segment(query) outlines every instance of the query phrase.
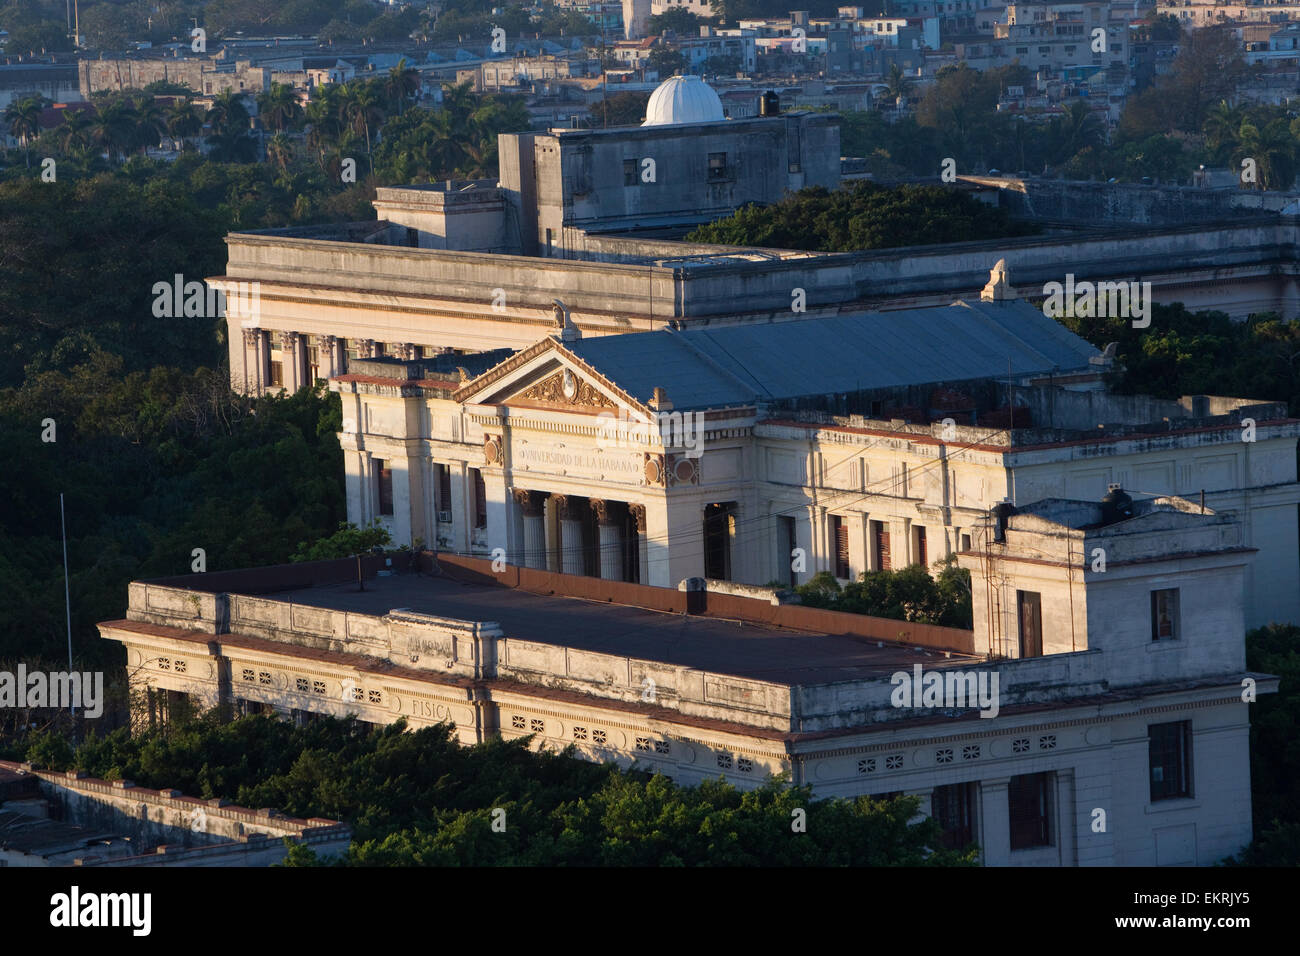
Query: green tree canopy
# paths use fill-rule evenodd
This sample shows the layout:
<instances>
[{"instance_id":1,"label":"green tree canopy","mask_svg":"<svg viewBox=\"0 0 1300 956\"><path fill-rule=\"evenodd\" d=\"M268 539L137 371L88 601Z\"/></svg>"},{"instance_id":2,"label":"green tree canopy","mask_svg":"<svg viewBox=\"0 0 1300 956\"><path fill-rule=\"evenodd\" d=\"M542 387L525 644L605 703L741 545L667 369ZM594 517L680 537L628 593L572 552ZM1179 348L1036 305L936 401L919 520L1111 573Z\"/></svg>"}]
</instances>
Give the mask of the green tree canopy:
<instances>
[{"instance_id":1,"label":"green tree canopy","mask_svg":"<svg viewBox=\"0 0 1300 956\"><path fill-rule=\"evenodd\" d=\"M887 188L866 181L833 191L820 187L807 188L769 207L747 206L730 217L699 227L687 236L689 241L834 252L953 242L1032 234L1038 230L1036 226L1011 220L1004 210L993 209L955 190L934 186L910 186Z\"/></svg>"}]
</instances>

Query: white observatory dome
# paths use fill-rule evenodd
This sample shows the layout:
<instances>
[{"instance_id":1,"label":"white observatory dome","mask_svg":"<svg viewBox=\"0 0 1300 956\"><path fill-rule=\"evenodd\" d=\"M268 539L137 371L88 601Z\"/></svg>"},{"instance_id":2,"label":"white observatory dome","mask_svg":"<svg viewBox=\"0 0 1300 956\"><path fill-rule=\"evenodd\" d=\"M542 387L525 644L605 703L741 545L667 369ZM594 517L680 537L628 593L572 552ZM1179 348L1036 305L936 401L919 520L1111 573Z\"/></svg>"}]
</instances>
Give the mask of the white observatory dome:
<instances>
[{"instance_id":1,"label":"white observatory dome","mask_svg":"<svg viewBox=\"0 0 1300 956\"><path fill-rule=\"evenodd\" d=\"M716 92L698 76L672 76L659 85L650 96L646 109L646 118L642 126L672 125L723 121L724 117L722 104Z\"/></svg>"}]
</instances>

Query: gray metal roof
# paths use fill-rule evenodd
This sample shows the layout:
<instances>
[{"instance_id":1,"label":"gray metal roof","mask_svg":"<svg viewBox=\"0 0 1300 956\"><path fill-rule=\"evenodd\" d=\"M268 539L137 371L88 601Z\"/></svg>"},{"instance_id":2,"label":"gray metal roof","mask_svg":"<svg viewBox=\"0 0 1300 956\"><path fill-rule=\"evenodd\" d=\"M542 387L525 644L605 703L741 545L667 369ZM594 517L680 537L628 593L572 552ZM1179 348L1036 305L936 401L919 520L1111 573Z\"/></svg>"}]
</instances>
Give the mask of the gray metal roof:
<instances>
[{"instance_id":1,"label":"gray metal roof","mask_svg":"<svg viewBox=\"0 0 1300 956\"><path fill-rule=\"evenodd\" d=\"M662 387L676 408L706 408L864 390L1006 377L1009 367L1014 376L1087 369L1097 349L1027 303L1017 300L998 303L961 301L949 306L708 329L635 333L586 339L568 344L573 352L635 398L649 401L656 386Z\"/></svg>"}]
</instances>

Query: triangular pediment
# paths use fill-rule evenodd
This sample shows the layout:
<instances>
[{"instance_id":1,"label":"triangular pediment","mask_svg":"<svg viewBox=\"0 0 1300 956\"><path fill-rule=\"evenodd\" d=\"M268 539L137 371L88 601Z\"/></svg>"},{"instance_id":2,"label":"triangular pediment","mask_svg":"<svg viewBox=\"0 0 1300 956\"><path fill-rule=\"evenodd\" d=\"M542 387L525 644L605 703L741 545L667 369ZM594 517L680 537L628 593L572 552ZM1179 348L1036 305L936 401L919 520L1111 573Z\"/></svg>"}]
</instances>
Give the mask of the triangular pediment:
<instances>
[{"instance_id":1,"label":"triangular pediment","mask_svg":"<svg viewBox=\"0 0 1300 956\"><path fill-rule=\"evenodd\" d=\"M578 358L553 339L547 339L521 352L458 389L453 398L464 404L491 405L521 408L532 408L591 414L616 411L622 407L644 411L644 406L603 377L599 372Z\"/></svg>"}]
</instances>

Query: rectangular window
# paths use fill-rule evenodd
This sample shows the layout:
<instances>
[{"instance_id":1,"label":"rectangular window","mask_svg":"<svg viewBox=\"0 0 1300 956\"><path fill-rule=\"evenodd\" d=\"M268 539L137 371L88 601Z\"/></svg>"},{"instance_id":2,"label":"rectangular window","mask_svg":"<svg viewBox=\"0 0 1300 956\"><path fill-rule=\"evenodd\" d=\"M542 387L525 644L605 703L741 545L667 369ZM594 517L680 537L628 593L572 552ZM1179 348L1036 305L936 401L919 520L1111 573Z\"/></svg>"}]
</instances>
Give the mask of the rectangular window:
<instances>
[{"instance_id":1,"label":"rectangular window","mask_svg":"<svg viewBox=\"0 0 1300 956\"><path fill-rule=\"evenodd\" d=\"M315 346L309 346L308 351L309 380L313 385L320 377L319 347Z\"/></svg>"},{"instance_id":2,"label":"rectangular window","mask_svg":"<svg viewBox=\"0 0 1300 956\"><path fill-rule=\"evenodd\" d=\"M848 524L839 516L831 516L831 534L833 545L835 549L835 577L842 579L850 578L849 546Z\"/></svg>"},{"instance_id":3,"label":"rectangular window","mask_svg":"<svg viewBox=\"0 0 1300 956\"><path fill-rule=\"evenodd\" d=\"M1011 778L1008 789L1008 797L1010 832L1010 849L1015 850L1052 845L1052 829L1050 823L1050 789L1051 773L1036 773Z\"/></svg>"},{"instance_id":4,"label":"rectangular window","mask_svg":"<svg viewBox=\"0 0 1300 956\"><path fill-rule=\"evenodd\" d=\"M974 822L975 818L975 783L963 783L952 785L936 787L932 793L931 814L943 829L942 842L943 846L950 849L961 849L975 842Z\"/></svg>"},{"instance_id":5,"label":"rectangular window","mask_svg":"<svg viewBox=\"0 0 1300 956\"><path fill-rule=\"evenodd\" d=\"M1042 656L1041 594L1037 593L1017 590L1017 604L1019 612L1019 657L1024 658Z\"/></svg>"},{"instance_id":6,"label":"rectangular window","mask_svg":"<svg viewBox=\"0 0 1300 956\"><path fill-rule=\"evenodd\" d=\"M634 158L632 159L625 159L623 162L623 175L624 187L638 185L638 160Z\"/></svg>"},{"instance_id":7,"label":"rectangular window","mask_svg":"<svg viewBox=\"0 0 1300 956\"><path fill-rule=\"evenodd\" d=\"M392 473L386 461L381 459L373 459L379 511L379 515L393 515Z\"/></svg>"},{"instance_id":8,"label":"rectangular window","mask_svg":"<svg viewBox=\"0 0 1300 956\"><path fill-rule=\"evenodd\" d=\"M451 490L451 471L448 465L435 463L434 465L437 493L436 509L439 515L438 521L451 522L452 499Z\"/></svg>"},{"instance_id":9,"label":"rectangular window","mask_svg":"<svg viewBox=\"0 0 1300 956\"><path fill-rule=\"evenodd\" d=\"M962 551L969 551L971 548L971 536L968 534L961 534L960 539L961 547Z\"/></svg>"},{"instance_id":10,"label":"rectangular window","mask_svg":"<svg viewBox=\"0 0 1300 956\"><path fill-rule=\"evenodd\" d=\"M485 486L481 471L477 469L470 469L470 473L474 491L475 515L475 529L482 529L487 527L487 506Z\"/></svg>"},{"instance_id":11,"label":"rectangular window","mask_svg":"<svg viewBox=\"0 0 1300 956\"><path fill-rule=\"evenodd\" d=\"M892 570L890 547L890 534L884 522L874 521L871 523L873 531L873 546L875 553L875 565L878 570Z\"/></svg>"},{"instance_id":12,"label":"rectangular window","mask_svg":"<svg viewBox=\"0 0 1300 956\"><path fill-rule=\"evenodd\" d=\"M279 361L270 361L270 383L271 387L283 387L283 364Z\"/></svg>"},{"instance_id":13,"label":"rectangular window","mask_svg":"<svg viewBox=\"0 0 1300 956\"><path fill-rule=\"evenodd\" d=\"M725 152L717 152L708 154L709 176L709 181L715 181L724 180L728 178L727 156Z\"/></svg>"},{"instance_id":14,"label":"rectangular window","mask_svg":"<svg viewBox=\"0 0 1300 956\"><path fill-rule=\"evenodd\" d=\"M1162 800L1191 797L1192 793L1191 780L1191 729L1190 720L1149 725L1150 798L1153 803Z\"/></svg>"},{"instance_id":15,"label":"rectangular window","mask_svg":"<svg viewBox=\"0 0 1300 956\"><path fill-rule=\"evenodd\" d=\"M797 547L796 525L794 516L779 516L779 524L778 535L781 549L778 555L778 562L777 567L785 569L784 577L790 587L797 586L797 577L794 569L795 557L794 552Z\"/></svg>"},{"instance_id":16,"label":"rectangular window","mask_svg":"<svg viewBox=\"0 0 1300 956\"><path fill-rule=\"evenodd\" d=\"M344 340L341 342L344 359L344 372L348 371L354 362L360 358L359 351L354 340Z\"/></svg>"},{"instance_id":17,"label":"rectangular window","mask_svg":"<svg viewBox=\"0 0 1300 956\"><path fill-rule=\"evenodd\" d=\"M916 562L925 568L929 568L926 529L924 526L918 526L914 528Z\"/></svg>"},{"instance_id":18,"label":"rectangular window","mask_svg":"<svg viewBox=\"0 0 1300 956\"><path fill-rule=\"evenodd\" d=\"M1151 607L1152 641L1179 639L1178 619L1179 597L1179 588L1155 590L1151 592Z\"/></svg>"}]
</instances>

